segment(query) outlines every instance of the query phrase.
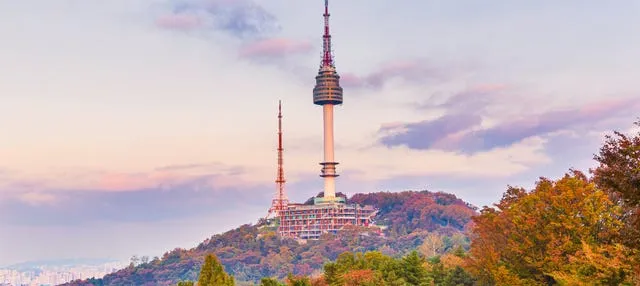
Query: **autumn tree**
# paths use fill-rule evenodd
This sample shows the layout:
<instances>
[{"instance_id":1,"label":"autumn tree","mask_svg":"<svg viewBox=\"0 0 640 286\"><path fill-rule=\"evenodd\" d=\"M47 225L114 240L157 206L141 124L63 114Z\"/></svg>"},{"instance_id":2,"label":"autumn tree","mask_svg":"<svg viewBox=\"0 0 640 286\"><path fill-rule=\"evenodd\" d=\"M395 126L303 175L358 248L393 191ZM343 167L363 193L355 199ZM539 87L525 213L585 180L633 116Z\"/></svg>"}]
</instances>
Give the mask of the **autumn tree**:
<instances>
[{"instance_id":1,"label":"autumn tree","mask_svg":"<svg viewBox=\"0 0 640 286\"><path fill-rule=\"evenodd\" d=\"M218 260L216 256L212 254L208 254L205 258L205 261L202 267L198 281L198 286L234 286L235 282L234 278L226 273L222 264Z\"/></svg>"},{"instance_id":2,"label":"autumn tree","mask_svg":"<svg viewBox=\"0 0 640 286\"><path fill-rule=\"evenodd\" d=\"M443 241L442 236L436 233L432 232L427 235L424 240L422 244L419 248L421 254L428 258L435 256L441 253L444 249L444 245Z\"/></svg>"},{"instance_id":3,"label":"autumn tree","mask_svg":"<svg viewBox=\"0 0 640 286\"><path fill-rule=\"evenodd\" d=\"M474 223L471 247L471 265L473 271L482 283L504 285L589 284L619 285L630 282L630 250L622 245L615 242L614 237L624 227L619 219L622 210L608 198L607 194L600 190L581 172L572 171L556 182L542 177L538 182L534 190L528 192L521 188L510 187L495 208L484 207L479 216L473 218Z\"/></svg>"},{"instance_id":4,"label":"autumn tree","mask_svg":"<svg viewBox=\"0 0 640 286\"><path fill-rule=\"evenodd\" d=\"M375 272L370 269L358 269L356 270L352 270L348 272L343 275L344 286L372 286L385 285L379 273Z\"/></svg>"},{"instance_id":5,"label":"autumn tree","mask_svg":"<svg viewBox=\"0 0 640 286\"><path fill-rule=\"evenodd\" d=\"M607 135L604 145L600 148L599 152L593 158L601 164L591 172L594 174L594 181L599 187L608 192L613 200L624 208L621 218L625 222L625 227L621 233L621 237L623 241L627 246L640 250L640 131L632 136L615 131L613 135ZM640 128L640 121L636 121L635 125Z\"/></svg>"},{"instance_id":6,"label":"autumn tree","mask_svg":"<svg viewBox=\"0 0 640 286\"><path fill-rule=\"evenodd\" d=\"M181 281L177 283L177 286L193 286L195 285L193 281Z\"/></svg>"},{"instance_id":7,"label":"autumn tree","mask_svg":"<svg viewBox=\"0 0 640 286\"><path fill-rule=\"evenodd\" d=\"M324 271L324 278L328 285L359 285L356 281L361 281L365 285L406 285L404 277L404 272L400 261L384 255L376 251L355 254L347 251L339 255L335 262L325 264Z\"/></svg>"}]
</instances>

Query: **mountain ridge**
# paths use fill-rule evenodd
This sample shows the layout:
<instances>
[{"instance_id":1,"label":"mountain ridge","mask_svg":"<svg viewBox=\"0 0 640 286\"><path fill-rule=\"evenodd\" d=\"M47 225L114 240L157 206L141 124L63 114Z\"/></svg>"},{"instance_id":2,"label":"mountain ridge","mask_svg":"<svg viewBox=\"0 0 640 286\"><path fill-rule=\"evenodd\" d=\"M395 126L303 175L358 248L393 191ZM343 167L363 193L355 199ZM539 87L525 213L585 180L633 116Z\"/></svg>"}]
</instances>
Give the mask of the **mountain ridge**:
<instances>
[{"instance_id":1,"label":"mountain ridge","mask_svg":"<svg viewBox=\"0 0 640 286\"><path fill-rule=\"evenodd\" d=\"M345 228L336 235L326 234L320 240L301 243L291 239L280 239L274 227L267 226L261 223L242 225L235 229L212 236L191 249L176 248L148 262L136 265L132 264L125 268L99 279L72 282L63 285L174 285L181 280L196 280L205 255L213 252L220 260L226 270L240 282L257 282L263 277L277 277L282 278L291 273L298 275L310 275L319 273L324 263L334 260L345 251L358 252L377 250L388 255L399 257L420 246L429 234L436 233L450 238L443 250L447 250L457 246L468 248L468 240L463 234L477 208L450 193L423 191L381 192L354 195L348 199L351 203L373 205L378 211L373 222L385 228L380 234L375 227L353 227Z\"/></svg>"}]
</instances>

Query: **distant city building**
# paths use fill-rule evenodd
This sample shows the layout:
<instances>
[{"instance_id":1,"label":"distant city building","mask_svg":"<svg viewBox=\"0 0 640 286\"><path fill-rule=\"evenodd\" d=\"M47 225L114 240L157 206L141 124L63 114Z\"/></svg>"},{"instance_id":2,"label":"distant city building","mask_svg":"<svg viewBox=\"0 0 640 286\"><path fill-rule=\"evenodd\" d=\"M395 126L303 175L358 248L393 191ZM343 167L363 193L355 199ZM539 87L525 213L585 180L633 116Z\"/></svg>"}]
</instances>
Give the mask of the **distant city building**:
<instances>
[{"instance_id":1,"label":"distant city building","mask_svg":"<svg viewBox=\"0 0 640 286\"><path fill-rule=\"evenodd\" d=\"M62 266L40 266L29 269L0 269L0 286L20 286L24 285L28 286L57 285L66 283L77 279L100 278L107 274L111 273L126 266L126 263L111 262L98 265L84 265Z\"/></svg>"}]
</instances>

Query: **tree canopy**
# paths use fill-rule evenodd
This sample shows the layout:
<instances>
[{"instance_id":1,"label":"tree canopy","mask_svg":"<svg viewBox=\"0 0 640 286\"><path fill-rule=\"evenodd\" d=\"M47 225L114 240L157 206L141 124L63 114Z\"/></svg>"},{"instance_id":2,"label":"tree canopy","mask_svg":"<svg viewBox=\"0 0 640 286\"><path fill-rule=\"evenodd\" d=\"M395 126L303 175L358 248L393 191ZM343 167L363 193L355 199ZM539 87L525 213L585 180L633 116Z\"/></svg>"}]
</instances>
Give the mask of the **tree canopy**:
<instances>
[{"instance_id":1,"label":"tree canopy","mask_svg":"<svg viewBox=\"0 0 640 286\"><path fill-rule=\"evenodd\" d=\"M223 266L213 254L210 254L205 257L205 261L202 267L198 281L198 286L234 286L235 282L234 278L226 273Z\"/></svg>"},{"instance_id":2,"label":"tree canopy","mask_svg":"<svg viewBox=\"0 0 640 286\"><path fill-rule=\"evenodd\" d=\"M607 135L605 143L593 158L601 164L593 170L595 183L604 190L610 193L612 200L624 207L621 217L626 226L621 233L621 237L628 246L640 250L640 131L632 136L615 131L613 135ZM640 128L640 121L636 121L635 125Z\"/></svg>"},{"instance_id":3,"label":"tree canopy","mask_svg":"<svg viewBox=\"0 0 640 286\"><path fill-rule=\"evenodd\" d=\"M484 207L479 216L474 217L474 222L471 249L473 271L480 280L486 283L502 285L544 285L557 283L568 284L593 284L618 285L631 282L631 264L629 260L630 250L615 241L616 235L624 225L617 219L623 210L611 201L605 192L601 191L581 172L572 171L556 182L542 177L531 192L518 188L510 187L495 208Z\"/></svg>"}]
</instances>

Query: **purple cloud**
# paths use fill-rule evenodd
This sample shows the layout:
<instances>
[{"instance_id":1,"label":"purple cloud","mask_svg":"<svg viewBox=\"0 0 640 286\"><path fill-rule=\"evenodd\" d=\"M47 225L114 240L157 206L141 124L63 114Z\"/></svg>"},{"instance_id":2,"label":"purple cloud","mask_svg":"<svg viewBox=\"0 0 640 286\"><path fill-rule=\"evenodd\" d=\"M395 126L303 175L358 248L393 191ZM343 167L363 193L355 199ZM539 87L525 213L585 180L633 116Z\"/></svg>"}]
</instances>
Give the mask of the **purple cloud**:
<instances>
[{"instance_id":1,"label":"purple cloud","mask_svg":"<svg viewBox=\"0 0 640 286\"><path fill-rule=\"evenodd\" d=\"M508 86L501 84L486 84L469 87L465 90L454 95L441 102L438 102L438 96L429 99L429 102L418 105L418 109L427 109L440 108L448 110L450 112L470 112L482 113L489 105L505 98L503 94L509 91Z\"/></svg>"},{"instance_id":2,"label":"purple cloud","mask_svg":"<svg viewBox=\"0 0 640 286\"><path fill-rule=\"evenodd\" d=\"M77 224L108 220L125 222L140 221L158 221L175 217L187 217L215 212L216 208L223 209L230 204L245 204L250 205L269 204L273 190L269 183L251 180L252 171L244 167L213 162L164 166L145 172L129 173L87 169L60 170L33 178L18 173L14 176L9 175L0 182L0 225L45 224Z\"/></svg>"},{"instance_id":3,"label":"purple cloud","mask_svg":"<svg viewBox=\"0 0 640 286\"><path fill-rule=\"evenodd\" d=\"M451 114L433 120L429 120L392 127L381 127L380 132L392 133L384 136L380 139L381 143L387 146L405 145L412 149L429 149L433 148L438 149L447 149L449 145L445 144L447 139L458 133L479 125L482 121L480 116L472 114Z\"/></svg>"},{"instance_id":4,"label":"purple cloud","mask_svg":"<svg viewBox=\"0 0 640 286\"><path fill-rule=\"evenodd\" d=\"M344 73L341 77L341 82L344 87L357 88L370 88L377 89L383 87L389 80L398 79L413 82L422 82L437 79L441 79L444 75L443 70L434 66L426 61L420 60L398 60L387 62L381 65L375 70L367 75L363 76L359 76L352 73Z\"/></svg>"},{"instance_id":5,"label":"purple cloud","mask_svg":"<svg viewBox=\"0 0 640 286\"><path fill-rule=\"evenodd\" d=\"M245 185L231 186L224 184L220 187L211 184L216 181L225 180L224 176L212 174L208 175L196 176L168 187L157 187L115 192L111 190L46 190L42 192L28 192L0 200L0 225L81 225L107 221L120 222L145 222L169 220L206 215L212 215L221 209L225 209L230 205L243 206L268 205L274 189L269 185L256 184L251 186ZM53 199L56 203L47 203Z\"/></svg>"},{"instance_id":6,"label":"purple cloud","mask_svg":"<svg viewBox=\"0 0 640 286\"><path fill-rule=\"evenodd\" d=\"M201 30L219 30L224 31L241 38L261 35L275 31L279 29L275 16L267 11L261 6L251 0L182 0L172 4L171 11L166 12L156 18L156 26L162 29L166 29L186 31Z\"/></svg>"},{"instance_id":7,"label":"purple cloud","mask_svg":"<svg viewBox=\"0 0 640 286\"><path fill-rule=\"evenodd\" d=\"M512 145L530 137L547 135L554 132L578 128L589 129L599 123L614 117L625 116L632 116L634 112L640 109L640 99L607 100L591 103L578 108L562 110L557 110L523 115L517 118L506 120L488 128L480 129L482 121L479 115L484 109L471 109L466 113L460 112L460 109L456 109L437 119L399 125L395 125L393 132L389 132L388 128L381 128L379 132L381 136L379 142L389 147L403 145L413 149L433 149L451 151L458 151L469 154ZM451 99L449 103L454 102L466 96L460 95Z\"/></svg>"}]
</instances>

